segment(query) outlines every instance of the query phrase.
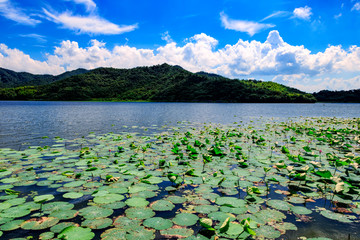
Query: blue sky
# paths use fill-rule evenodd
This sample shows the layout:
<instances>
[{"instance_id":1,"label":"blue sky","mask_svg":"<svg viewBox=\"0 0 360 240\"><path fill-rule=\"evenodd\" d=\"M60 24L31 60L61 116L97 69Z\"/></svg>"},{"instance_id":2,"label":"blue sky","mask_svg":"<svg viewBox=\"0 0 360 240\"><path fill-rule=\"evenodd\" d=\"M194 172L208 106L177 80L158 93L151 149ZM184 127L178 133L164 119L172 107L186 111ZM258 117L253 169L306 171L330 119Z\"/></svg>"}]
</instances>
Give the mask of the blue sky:
<instances>
[{"instance_id":1,"label":"blue sky","mask_svg":"<svg viewBox=\"0 0 360 240\"><path fill-rule=\"evenodd\" d=\"M350 0L307 1L303 0L289 1L202 0L161 0L157 1L117 0L0 0L0 67L26 72L57 74L80 67L90 69L101 67L129 68L139 66L149 66L166 62L173 65L179 65L192 72L205 71L219 74L232 78L247 79L252 78L269 81L274 81L310 92L325 89L339 90L360 88L360 9L360 1Z\"/></svg>"}]
</instances>

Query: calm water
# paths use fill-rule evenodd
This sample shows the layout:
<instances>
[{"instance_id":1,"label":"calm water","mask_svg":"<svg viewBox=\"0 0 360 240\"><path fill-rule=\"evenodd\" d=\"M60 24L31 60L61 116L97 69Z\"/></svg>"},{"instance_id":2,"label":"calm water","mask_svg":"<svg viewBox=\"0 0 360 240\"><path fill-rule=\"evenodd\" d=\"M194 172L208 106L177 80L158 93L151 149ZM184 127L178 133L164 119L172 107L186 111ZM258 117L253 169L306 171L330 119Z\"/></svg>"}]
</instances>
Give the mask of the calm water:
<instances>
[{"instance_id":1,"label":"calm water","mask_svg":"<svg viewBox=\"0 0 360 240\"><path fill-rule=\"evenodd\" d=\"M71 139L87 135L91 132L100 133L129 131L128 127L136 126L138 130L132 128L131 131L141 131L145 128L156 128L164 125L175 126L178 121L188 121L194 123L213 123L230 124L234 122L255 120L261 118L274 118L278 120L285 120L291 117L317 117L321 116L328 117L360 117L360 104L325 104L321 103L313 104L235 104L213 103L129 103L107 102L42 102L20 101L0 101L0 147L9 147L17 149L23 148L25 144L38 145L44 145L48 140L41 138L47 135L51 140L56 136Z\"/></svg>"}]
</instances>

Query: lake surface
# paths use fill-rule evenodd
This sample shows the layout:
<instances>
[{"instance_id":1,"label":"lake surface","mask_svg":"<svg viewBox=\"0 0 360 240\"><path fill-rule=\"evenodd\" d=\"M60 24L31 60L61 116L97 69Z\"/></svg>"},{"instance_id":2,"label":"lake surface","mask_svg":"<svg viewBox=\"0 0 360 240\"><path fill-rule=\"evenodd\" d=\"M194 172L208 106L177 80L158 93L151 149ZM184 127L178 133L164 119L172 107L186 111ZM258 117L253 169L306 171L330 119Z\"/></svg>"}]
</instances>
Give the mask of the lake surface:
<instances>
[{"instance_id":1,"label":"lake surface","mask_svg":"<svg viewBox=\"0 0 360 240\"><path fill-rule=\"evenodd\" d=\"M360 104L326 104L322 103L310 104L254 104L202 103L141 103L107 102L46 102L24 101L0 101L0 147L9 147L19 150L28 145L44 145L56 136L71 139L86 136L91 132L98 134L110 132L136 131L141 132L146 128L154 131L163 125L174 126L180 121L187 121L195 124L208 123L230 124L234 122L247 122L261 118L265 119L272 118L276 120L283 120L296 117L330 117L347 118L360 117ZM43 139L44 135L50 138Z\"/></svg>"}]
</instances>

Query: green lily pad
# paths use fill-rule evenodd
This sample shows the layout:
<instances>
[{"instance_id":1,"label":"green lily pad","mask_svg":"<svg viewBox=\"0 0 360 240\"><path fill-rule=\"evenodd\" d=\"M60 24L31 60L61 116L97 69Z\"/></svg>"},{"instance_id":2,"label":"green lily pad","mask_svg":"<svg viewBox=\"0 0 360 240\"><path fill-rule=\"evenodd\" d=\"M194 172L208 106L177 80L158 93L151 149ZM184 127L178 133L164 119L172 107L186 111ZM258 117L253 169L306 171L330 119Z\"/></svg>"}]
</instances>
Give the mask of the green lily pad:
<instances>
[{"instance_id":1,"label":"green lily pad","mask_svg":"<svg viewBox=\"0 0 360 240\"><path fill-rule=\"evenodd\" d=\"M53 232L43 232L45 233L41 233L39 236L39 240L47 240L54 239L55 235Z\"/></svg>"},{"instance_id":2,"label":"green lily pad","mask_svg":"<svg viewBox=\"0 0 360 240\"><path fill-rule=\"evenodd\" d=\"M84 195L83 193L75 192L68 192L70 193L66 193L62 196L65 198L75 199L80 198Z\"/></svg>"},{"instance_id":3,"label":"green lily pad","mask_svg":"<svg viewBox=\"0 0 360 240\"><path fill-rule=\"evenodd\" d=\"M160 233L162 235L166 238L170 239L173 238L186 238L191 236L195 233L194 232L192 229L184 228L177 226L175 226L171 228L166 230L161 230Z\"/></svg>"},{"instance_id":4,"label":"green lily pad","mask_svg":"<svg viewBox=\"0 0 360 240\"><path fill-rule=\"evenodd\" d=\"M0 217L6 217L10 216L14 218L19 218L27 215L31 213L31 209L30 211L29 207L19 206L15 206L17 207L12 207L4 210L4 211L0 213Z\"/></svg>"},{"instance_id":5,"label":"green lily pad","mask_svg":"<svg viewBox=\"0 0 360 240\"><path fill-rule=\"evenodd\" d=\"M103 229L108 227L113 223L112 219L106 218L99 218L97 219L87 219L84 221L83 221L81 225L84 227L88 227L92 229Z\"/></svg>"},{"instance_id":6,"label":"green lily pad","mask_svg":"<svg viewBox=\"0 0 360 240\"><path fill-rule=\"evenodd\" d=\"M260 228L255 229L256 235L257 237L264 238L270 238L274 239L280 237L281 235L280 231L276 230L274 227L267 225L263 226L258 227Z\"/></svg>"},{"instance_id":7,"label":"green lily pad","mask_svg":"<svg viewBox=\"0 0 360 240\"><path fill-rule=\"evenodd\" d=\"M78 226L78 224L71 222L63 222L59 223L55 225L50 228L50 231L54 233L59 233L66 228L70 226Z\"/></svg>"},{"instance_id":8,"label":"green lily pad","mask_svg":"<svg viewBox=\"0 0 360 240\"><path fill-rule=\"evenodd\" d=\"M180 213L175 216L172 221L176 224L180 226L191 226L196 224L199 219L199 217L193 214L189 213Z\"/></svg>"},{"instance_id":9,"label":"green lily pad","mask_svg":"<svg viewBox=\"0 0 360 240\"><path fill-rule=\"evenodd\" d=\"M284 201L280 200L268 200L267 203L267 205L278 210L286 211L290 210L290 206L291 206L290 204Z\"/></svg>"},{"instance_id":10,"label":"green lily pad","mask_svg":"<svg viewBox=\"0 0 360 240\"><path fill-rule=\"evenodd\" d=\"M159 200L157 201L156 201L150 204L150 206L153 210L158 211L171 211L175 206L174 204L169 201L165 200Z\"/></svg>"},{"instance_id":11,"label":"green lily pad","mask_svg":"<svg viewBox=\"0 0 360 240\"><path fill-rule=\"evenodd\" d=\"M25 221L23 220L13 220L13 221L6 223L0 226L0 230L5 231L10 231L20 228L21 224Z\"/></svg>"},{"instance_id":12,"label":"green lily pad","mask_svg":"<svg viewBox=\"0 0 360 240\"><path fill-rule=\"evenodd\" d=\"M126 204L130 207L146 207L149 203L145 198L135 197L131 198L130 198L125 201Z\"/></svg>"},{"instance_id":13,"label":"green lily pad","mask_svg":"<svg viewBox=\"0 0 360 240\"><path fill-rule=\"evenodd\" d=\"M61 231L58 236L59 239L63 239L80 240L89 240L93 239L95 235L91 230L90 228L84 228L80 227L70 226Z\"/></svg>"},{"instance_id":14,"label":"green lily pad","mask_svg":"<svg viewBox=\"0 0 360 240\"><path fill-rule=\"evenodd\" d=\"M115 202L120 201L124 199L124 197L123 195L115 194L107 194L103 196L95 197L93 200L94 202L100 204L106 204Z\"/></svg>"},{"instance_id":15,"label":"green lily pad","mask_svg":"<svg viewBox=\"0 0 360 240\"><path fill-rule=\"evenodd\" d=\"M122 229L116 228L111 228L102 233L101 236L100 236L102 240L126 240L126 231Z\"/></svg>"},{"instance_id":16,"label":"green lily pad","mask_svg":"<svg viewBox=\"0 0 360 240\"><path fill-rule=\"evenodd\" d=\"M149 228L154 228L156 230L162 230L171 228L173 226L173 222L172 224L171 220L162 218L160 217L154 217L152 218L146 219L143 223L143 225Z\"/></svg>"},{"instance_id":17,"label":"green lily pad","mask_svg":"<svg viewBox=\"0 0 360 240\"><path fill-rule=\"evenodd\" d=\"M218 211L218 206L212 205L197 205L199 206L195 206L194 209L196 212L205 214L209 214L209 213Z\"/></svg>"},{"instance_id":18,"label":"green lily pad","mask_svg":"<svg viewBox=\"0 0 360 240\"><path fill-rule=\"evenodd\" d=\"M305 203L305 199L301 197L290 197L288 200L288 202L296 204L300 204Z\"/></svg>"},{"instance_id":19,"label":"green lily pad","mask_svg":"<svg viewBox=\"0 0 360 240\"><path fill-rule=\"evenodd\" d=\"M154 239L155 237L154 232L153 230L149 230L142 227L138 227L140 228L135 229L130 232L129 231L126 235L126 239L129 240L143 240Z\"/></svg>"},{"instance_id":20,"label":"green lily pad","mask_svg":"<svg viewBox=\"0 0 360 240\"><path fill-rule=\"evenodd\" d=\"M40 230L52 227L53 226L59 222L59 219L58 219L54 217L42 217L40 218L33 218L26 221L22 223L21 228L27 230Z\"/></svg>"},{"instance_id":21,"label":"green lily pad","mask_svg":"<svg viewBox=\"0 0 360 240\"><path fill-rule=\"evenodd\" d=\"M125 231L131 231L131 230L136 228L140 226L141 222L141 220L136 219L132 219L122 216L120 216L114 220L114 223L113 223L116 228L121 229Z\"/></svg>"},{"instance_id":22,"label":"green lily pad","mask_svg":"<svg viewBox=\"0 0 360 240\"><path fill-rule=\"evenodd\" d=\"M42 210L46 212L50 212L62 210L69 210L73 208L74 206L75 205L67 202L56 201L56 202L47 203L43 205L42 206Z\"/></svg>"},{"instance_id":23,"label":"green lily pad","mask_svg":"<svg viewBox=\"0 0 360 240\"><path fill-rule=\"evenodd\" d=\"M78 215L78 211L74 210L62 210L64 211L58 210L60 211L55 211L50 214L49 217L53 217L57 218L61 220L71 219L76 217Z\"/></svg>"},{"instance_id":24,"label":"green lily pad","mask_svg":"<svg viewBox=\"0 0 360 240\"><path fill-rule=\"evenodd\" d=\"M46 195L35 196L34 198L34 202L39 203L52 200L53 198L54 200L54 196L50 194L46 194Z\"/></svg>"},{"instance_id":25,"label":"green lily pad","mask_svg":"<svg viewBox=\"0 0 360 240\"><path fill-rule=\"evenodd\" d=\"M313 212L309 209L305 207L299 206L292 206L291 209L291 211L297 214L305 215L310 214Z\"/></svg>"},{"instance_id":26,"label":"green lily pad","mask_svg":"<svg viewBox=\"0 0 360 240\"><path fill-rule=\"evenodd\" d=\"M215 203L218 205L222 206L223 205L228 205L234 207L243 207L247 204L246 203L244 200L233 197L220 197L218 198L217 198Z\"/></svg>"},{"instance_id":27,"label":"green lily pad","mask_svg":"<svg viewBox=\"0 0 360 240\"><path fill-rule=\"evenodd\" d=\"M325 217L330 219L339 221L340 222L349 223L353 222L346 216L348 215L342 215L344 214L336 213L328 210L324 210L320 212L321 215Z\"/></svg>"},{"instance_id":28,"label":"green lily pad","mask_svg":"<svg viewBox=\"0 0 360 240\"><path fill-rule=\"evenodd\" d=\"M125 213L128 218L135 219L145 219L153 217L155 214L155 213L151 208L143 207L134 207L126 209Z\"/></svg>"},{"instance_id":29,"label":"green lily pad","mask_svg":"<svg viewBox=\"0 0 360 240\"><path fill-rule=\"evenodd\" d=\"M104 208L96 206L89 206L91 207L86 207L80 210L79 211L79 215L80 215L87 219L91 219L102 218L107 217L113 214L113 210L112 209Z\"/></svg>"},{"instance_id":30,"label":"green lily pad","mask_svg":"<svg viewBox=\"0 0 360 240\"><path fill-rule=\"evenodd\" d=\"M186 202L186 198L184 197L177 196L173 195L174 196L168 196L167 199L168 200L175 204L180 204Z\"/></svg>"}]
</instances>

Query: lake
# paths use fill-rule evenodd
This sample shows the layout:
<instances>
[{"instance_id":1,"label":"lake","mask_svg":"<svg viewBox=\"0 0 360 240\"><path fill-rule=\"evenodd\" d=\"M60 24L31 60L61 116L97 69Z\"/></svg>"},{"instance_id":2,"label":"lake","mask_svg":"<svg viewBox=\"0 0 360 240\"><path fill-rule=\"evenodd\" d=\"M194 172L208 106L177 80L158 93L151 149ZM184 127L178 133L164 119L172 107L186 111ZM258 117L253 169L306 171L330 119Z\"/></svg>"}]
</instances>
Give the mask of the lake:
<instances>
[{"instance_id":1,"label":"lake","mask_svg":"<svg viewBox=\"0 0 360 240\"><path fill-rule=\"evenodd\" d=\"M226 103L144 103L112 102L56 102L46 101L42 102L32 101L0 101L0 147L10 147L18 150L30 145L42 145L47 144L56 136L71 139L88 135L90 131L98 134L110 132L118 132L129 131L128 127L134 127L130 130L141 132L146 128L156 130L163 125L174 126L180 121L187 121L194 124L209 123L229 124L242 121L247 122L261 118L268 119L283 120L296 117L330 117L347 118L360 117L360 104L336 104L326 103L304 104L262 104L236 103L232 104ZM43 139L44 135L50 138Z\"/></svg>"},{"instance_id":2,"label":"lake","mask_svg":"<svg viewBox=\"0 0 360 240\"><path fill-rule=\"evenodd\" d=\"M88 235L84 239L106 239L114 234L121 234L128 239L166 239L177 236L179 230L185 236L209 236L218 235L233 239L237 236L248 237L241 225L246 218L258 236L265 236L272 239L298 239L302 237L329 237L325 239L360 239L360 202L359 139L359 122L360 104L231 104L209 103L129 103L107 102L42 102L0 101L0 237L7 239L31 236L35 239L48 239L75 231L85 231ZM217 230L207 230L199 222L209 217L215 221L208 226L214 226ZM229 222L228 229L217 231L225 221ZM66 226L78 224L87 229Z\"/></svg>"}]
</instances>

